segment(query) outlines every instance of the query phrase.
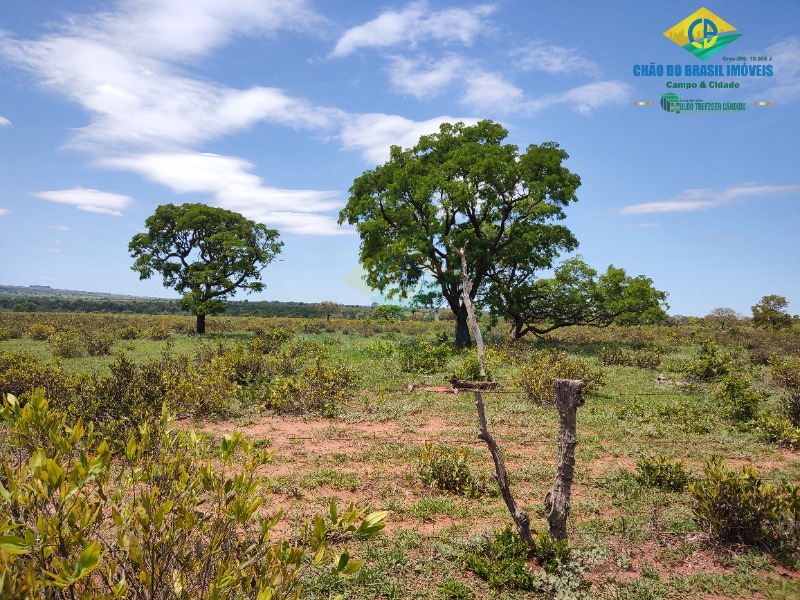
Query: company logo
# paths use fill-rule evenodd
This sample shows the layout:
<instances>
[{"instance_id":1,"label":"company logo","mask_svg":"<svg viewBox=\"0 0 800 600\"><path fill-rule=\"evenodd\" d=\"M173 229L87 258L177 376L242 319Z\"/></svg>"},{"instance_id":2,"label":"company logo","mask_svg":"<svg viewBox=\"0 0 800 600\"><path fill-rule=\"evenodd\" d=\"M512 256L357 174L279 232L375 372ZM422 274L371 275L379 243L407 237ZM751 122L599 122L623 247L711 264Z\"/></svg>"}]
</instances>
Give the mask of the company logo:
<instances>
[{"instance_id":1,"label":"company logo","mask_svg":"<svg viewBox=\"0 0 800 600\"><path fill-rule=\"evenodd\" d=\"M737 29L710 11L703 7L664 32L665 36L700 59L705 60L741 36L741 34L733 33Z\"/></svg>"},{"instance_id":2,"label":"company logo","mask_svg":"<svg viewBox=\"0 0 800 600\"><path fill-rule=\"evenodd\" d=\"M680 99L676 94L672 93L666 93L662 95L660 103L662 109L668 112L673 112L680 113Z\"/></svg>"}]
</instances>

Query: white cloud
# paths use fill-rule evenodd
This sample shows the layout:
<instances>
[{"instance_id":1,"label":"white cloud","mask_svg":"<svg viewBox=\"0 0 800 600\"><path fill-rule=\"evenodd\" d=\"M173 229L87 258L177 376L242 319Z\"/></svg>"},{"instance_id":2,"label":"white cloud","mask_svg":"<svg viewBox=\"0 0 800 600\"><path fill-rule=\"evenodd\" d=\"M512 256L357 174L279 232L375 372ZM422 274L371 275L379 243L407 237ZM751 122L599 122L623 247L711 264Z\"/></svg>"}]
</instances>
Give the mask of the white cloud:
<instances>
[{"instance_id":1,"label":"white cloud","mask_svg":"<svg viewBox=\"0 0 800 600\"><path fill-rule=\"evenodd\" d=\"M81 210L89 212L117 216L123 216L122 210L134 201L130 196L77 187L72 189L37 192L31 195L35 197L54 202L72 205Z\"/></svg>"},{"instance_id":2,"label":"white cloud","mask_svg":"<svg viewBox=\"0 0 800 600\"><path fill-rule=\"evenodd\" d=\"M502 75L485 71L476 62L457 55L451 54L439 60L422 57L410 58L398 56L390 58L389 74L390 82L394 90L400 93L412 95L419 99L430 98L443 94L452 86L460 86L459 101L462 105L477 111L492 110L502 112L509 112L518 108L523 96L522 90L506 80Z\"/></svg>"},{"instance_id":3,"label":"white cloud","mask_svg":"<svg viewBox=\"0 0 800 600\"><path fill-rule=\"evenodd\" d=\"M233 2L221 2L217 0L119 0L116 13L101 13L88 20L81 18L85 25L73 25L68 30L82 38L94 38L106 45L124 47L128 53L170 60L183 60L202 56L229 41L235 34L274 34L281 30L312 30L326 21L304 0L237 0Z\"/></svg>"},{"instance_id":4,"label":"white cloud","mask_svg":"<svg viewBox=\"0 0 800 600\"><path fill-rule=\"evenodd\" d=\"M661 227L661 223L650 222L646 222L644 223L640 223L635 225L635 227L640 228L656 228Z\"/></svg>"},{"instance_id":5,"label":"white cloud","mask_svg":"<svg viewBox=\"0 0 800 600\"><path fill-rule=\"evenodd\" d=\"M518 67L527 71L541 71L553 74L565 73L572 74L595 75L598 69L594 62L582 56L576 49L556 46L542 42L535 42L516 49L512 54Z\"/></svg>"},{"instance_id":6,"label":"white cloud","mask_svg":"<svg viewBox=\"0 0 800 600\"><path fill-rule=\"evenodd\" d=\"M625 103L629 96L629 85L618 81L597 81L556 94L546 96L525 103L524 108L530 112L536 112L555 105L565 104L570 106L577 112L585 115L604 105Z\"/></svg>"},{"instance_id":7,"label":"white cloud","mask_svg":"<svg viewBox=\"0 0 800 600\"><path fill-rule=\"evenodd\" d=\"M461 99L462 104L476 111L494 110L504 112L511 112L518 108L523 97L523 93L521 89L506 80L498 74L478 71L465 80L465 89Z\"/></svg>"},{"instance_id":8,"label":"white cloud","mask_svg":"<svg viewBox=\"0 0 800 600\"><path fill-rule=\"evenodd\" d=\"M0 127L4 127L9 126L11 125L11 121L6 118L2 116L0 116Z\"/></svg>"},{"instance_id":9,"label":"white cloud","mask_svg":"<svg viewBox=\"0 0 800 600\"><path fill-rule=\"evenodd\" d=\"M10 213L10 211L8 209L0 208L0 216L5 215Z\"/></svg>"},{"instance_id":10,"label":"white cloud","mask_svg":"<svg viewBox=\"0 0 800 600\"><path fill-rule=\"evenodd\" d=\"M792 194L800 192L800 185L784 185L780 186L746 183L724 189L689 189L675 197L664 200L636 204L623 207L617 212L624 215L657 213L690 212L713 208L731 203L739 199L769 195Z\"/></svg>"},{"instance_id":11,"label":"white cloud","mask_svg":"<svg viewBox=\"0 0 800 600\"><path fill-rule=\"evenodd\" d=\"M70 227L63 225L59 225L55 226L50 226L45 229L47 229L53 231L60 231L65 232L70 231Z\"/></svg>"},{"instance_id":12,"label":"white cloud","mask_svg":"<svg viewBox=\"0 0 800 600\"><path fill-rule=\"evenodd\" d=\"M403 94L410 94L420 99L435 97L443 93L451 84L462 76L462 72L465 67L465 61L459 56L449 56L439 61L435 61L423 58L411 59L404 57L397 56L392 58L389 70L390 83L395 90Z\"/></svg>"},{"instance_id":13,"label":"white cloud","mask_svg":"<svg viewBox=\"0 0 800 600\"><path fill-rule=\"evenodd\" d=\"M342 129L341 140L345 148L359 151L366 162L373 164L381 164L389 159L390 146L395 145L406 148L416 145L422 135L437 133L442 122L454 123L461 121L468 125L475 125L480 119L468 118L454 118L447 116L438 117L424 121L415 121L399 116L380 113L372 113L354 117L347 122Z\"/></svg>"},{"instance_id":14,"label":"white cloud","mask_svg":"<svg viewBox=\"0 0 800 600\"><path fill-rule=\"evenodd\" d=\"M340 111L312 105L301 99L293 98L277 88L255 87L245 90L237 90L177 74L166 63L126 52L97 40L57 37L35 42L6 43L3 47L6 54L38 75L48 85L67 95L93 115L90 124L77 131L74 142L77 146L91 150L110 146L159 147L196 144L244 129L259 121L269 121L291 127L316 129L332 127L340 116Z\"/></svg>"},{"instance_id":15,"label":"white cloud","mask_svg":"<svg viewBox=\"0 0 800 600\"><path fill-rule=\"evenodd\" d=\"M288 231L323 234L345 233L331 216L309 214L339 207L336 191L286 190L268 186L251 171L254 166L243 159L195 152L191 147L249 127L261 120L311 131L332 131L348 116L341 110L318 106L276 88L257 86L246 89L235 89L190 75L191 63L237 35L257 33L273 34L282 29L311 31L325 21L303 0L239 0L227 3L216 0L119 0L115 11L69 21L59 31L38 40L19 41L0 35L0 54L33 73L44 84L79 104L92 117L88 125L76 131L71 145L99 156L117 155L100 163L137 173L181 193L211 194L214 203L259 221L284 224ZM83 210L120 214L120 206L102 203L101 192L80 189L38 193L37 197L76 205Z\"/></svg>"},{"instance_id":16,"label":"white cloud","mask_svg":"<svg viewBox=\"0 0 800 600\"><path fill-rule=\"evenodd\" d=\"M446 43L457 43L468 45L486 28L485 19L496 9L491 5L480 5L470 8L454 8L437 11L429 11L425 2L415 2L400 12L388 10L375 19L346 31L338 41L331 54L335 57L347 56L361 48L387 48L400 44L413 47L422 41L430 39Z\"/></svg>"},{"instance_id":17,"label":"white cloud","mask_svg":"<svg viewBox=\"0 0 800 600\"><path fill-rule=\"evenodd\" d=\"M800 98L800 38L793 37L770 46L767 50L767 55L772 57L773 77L769 78L770 87L764 92L762 100L771 101L793 101Z\"/></svg>"},{"instance_id":18,"label":"white cloud","mask_svg":"<svg viewBox=\"0 0 800 600\"><path fill-rule=\"evenodd\" d=\"M324 235L345 233L332 217L310 213L329 211L340 208L339 193L334 191L300 190L288 190L265 186L261 178L250 172L254 166L241 158L204 153L177 152L173 153L154 153L116 157L98 161L101 166L135 172L150 180L166 186L178 193L210 193L213 197L213 204L240 213L253 220L267 224L284 225L287 232Z\"/></svg>"}]
</instances>

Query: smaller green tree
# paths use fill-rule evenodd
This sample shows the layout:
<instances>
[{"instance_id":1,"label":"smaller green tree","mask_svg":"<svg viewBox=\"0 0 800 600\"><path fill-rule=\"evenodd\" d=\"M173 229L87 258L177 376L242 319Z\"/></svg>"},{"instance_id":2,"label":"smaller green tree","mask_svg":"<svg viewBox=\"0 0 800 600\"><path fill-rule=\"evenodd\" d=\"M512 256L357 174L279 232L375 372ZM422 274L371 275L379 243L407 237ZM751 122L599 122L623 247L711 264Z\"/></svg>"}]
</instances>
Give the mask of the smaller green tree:
<instances>
[{"instance_id":1,"label":"smaller green tree","mask_svg":"<svg viewBox=\"0 0 800 600\"><path fill-rule=\"evenodd\" d=\"M738 312L731 308L721 307L712 309L709 314L704 317L705 320L711 322L719 324L722 330L724 330L729 326L735 325L742 317Z\"/></svg>"},{"instance_id":2,"label":"smaller green tree","mask_svg":"<svg viewBox=\"0 0 800 600\"><path fill-rule=\"evenodd\" d=\"M379 305L372 309L369 315L369 319L374 320L379 320L392 321L404 319L404 308L398 305L387 304L385 305Z\"/></svg>"},{"instance_id":3,"label":"smaller green tree","mask_svg":"<svg viewBox=\"0 0 800 600\"><path fill-rule=\"evenodd\" d=\"M753 324L757 327L761 327L773 329L777 329L791 325L791 316L785 310L789 303L784 296L774 295L764 296L757 304L751 307L753 318Z\"/></svg>"},{"instance_id":4,"label":"smaller green tree","mask_svg":"<svg viewBox=\"0 0 800 600\"><path fill-rule=\"evenodd\" d=\"M540 336L562 327L581 325L607 327L613 323L626 324L651 323L666 320L667 316L664 310L667 294L654 288L651 279L643 276L630 277L623 269L609 266L605 273L598 275L597 271L587 265L579 255L562 262L555 270L552 278L536 279L536 268L505 267L501 265L489 275L493 285L483 298L494 316L506 318L511 324L510 336L515 340L529 333Z\"/></svg>"},{"instance_id":5,"label":"smaller green tree","mask_svg":"<svg viewBox=\"0 0 800 600\"><path fill-rule=\"evenodd\" d=\"M341 309L341 305L335 302L331 301L324 301L317 304L317 310L321 313L326 317L326 321L330 321L331 315L338 313Z\"/></svg>"},{"instance_id":6,"label":"smaller green tree","mask_svg":"<svg viewBox=\"0 0 800 600\"><path fill-rule=\"evenodd\" d=\"M169 204L158 206L154 214L145 221L147 232L136 234L129 245L129 250L135 261L131 269L138 272L141 280L149 278L156 272L162 274L164 286L173 288L183 294L179 306L197 317L196 330L199 334L205 333L205 316L225 311L225 299L241 288L250 292L264 290L264 285L260 280L261 272L280 252L283 244L278 239L278 231L247 219L238 213L200 203L187 203L179 206Z\"/></svg>"}]
</instances>

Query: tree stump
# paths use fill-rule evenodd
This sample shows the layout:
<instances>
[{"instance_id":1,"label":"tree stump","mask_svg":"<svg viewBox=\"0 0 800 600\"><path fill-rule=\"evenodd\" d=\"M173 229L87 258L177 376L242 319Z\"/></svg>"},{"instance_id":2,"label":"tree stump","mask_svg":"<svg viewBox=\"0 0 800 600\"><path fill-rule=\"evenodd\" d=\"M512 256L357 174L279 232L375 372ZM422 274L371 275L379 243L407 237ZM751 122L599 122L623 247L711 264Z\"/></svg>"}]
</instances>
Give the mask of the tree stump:
<instances>
[{"instance_id":1,"label":"tree stump","mask_svg":"<svg viewBox=\"0 0 800 600\"><path fill-rule=\"evenodd\" d=\"M582 394L583 382L576 380L556 379L554 383L556 394L556 400L559 417L558 457L555 480L551 489L544 498L544 507L546 512L550 535L555 540L567 539L567 522L570 506L570 497L573 478L575 458L575 448L577 444L576 429L576 418L577 408L585 403Z\"/></svg>"}]
</instances>

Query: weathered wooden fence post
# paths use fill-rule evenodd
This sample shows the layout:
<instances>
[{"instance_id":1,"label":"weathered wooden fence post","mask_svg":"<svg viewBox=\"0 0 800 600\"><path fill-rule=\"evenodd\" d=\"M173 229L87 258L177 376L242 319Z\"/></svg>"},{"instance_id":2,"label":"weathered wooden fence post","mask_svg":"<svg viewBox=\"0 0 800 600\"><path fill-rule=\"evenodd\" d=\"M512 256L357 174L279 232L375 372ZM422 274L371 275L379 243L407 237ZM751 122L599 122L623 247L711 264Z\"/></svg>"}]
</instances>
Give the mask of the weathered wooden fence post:
<instances>
[{"instance_id":1,"label":"weathered wooden fence post","mask_svg":"<svg viewBox=\"0 0 800 600\"><path fill-rule=\"evenodd\" d=\"M550 535L554 540L567 539L567 522L570 506L570 498L575 459L575 448L577 444L576 429L576 418L577 408L585 403L582 394L583 382L578 380L556 379L554 383L559 417L558 455L555 480L551 489L544 498L544 507L546 512Z\"/></svg>"}]
</instances>

